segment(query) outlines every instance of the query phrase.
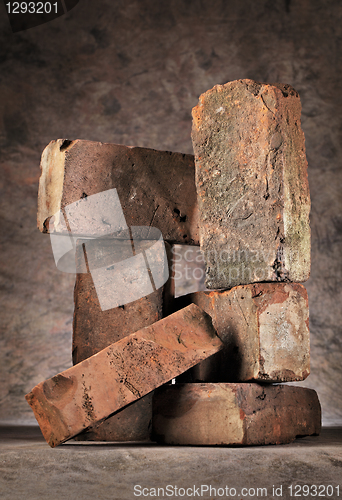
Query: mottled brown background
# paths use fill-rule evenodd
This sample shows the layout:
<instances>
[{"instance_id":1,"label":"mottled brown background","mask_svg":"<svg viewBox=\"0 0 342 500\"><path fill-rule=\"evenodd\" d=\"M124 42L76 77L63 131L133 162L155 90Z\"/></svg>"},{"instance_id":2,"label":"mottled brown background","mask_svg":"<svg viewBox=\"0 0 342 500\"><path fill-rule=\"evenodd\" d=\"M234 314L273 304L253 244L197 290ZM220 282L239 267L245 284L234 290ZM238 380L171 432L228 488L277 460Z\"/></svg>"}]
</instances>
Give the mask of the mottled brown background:
<instances>
[{"instance_id":1,"label":"mottled brown background","mask_svg":"<svg viewBox=\"0 0 342 500\"><path fill-rule=\"evenodd\" d=\"M57 271L52 256L49 237L36 230L36 209L40 154L50 140L58 138L77 138L142 146L191 153L191 108L196 105L200 94L216 84L240 78L252 78L260 81L289 83L299 91L303 106L302 124L306 137L312 205L312 273L307 285L310 300L312 353L312 373L305 385L316 388L321 399L325 424L342 423L341 324L341 236L342 232L341 207L341 131L341 75L342 3L338 0L119 0L81 1L68 15L49 23L17 34L11 32L4 5L0 4L0 134L1 162L1 255L0 420L16 422L35 420L23 396L36 383L71 365L71 337L74 277Z\"/></svg>"}]
</instances>

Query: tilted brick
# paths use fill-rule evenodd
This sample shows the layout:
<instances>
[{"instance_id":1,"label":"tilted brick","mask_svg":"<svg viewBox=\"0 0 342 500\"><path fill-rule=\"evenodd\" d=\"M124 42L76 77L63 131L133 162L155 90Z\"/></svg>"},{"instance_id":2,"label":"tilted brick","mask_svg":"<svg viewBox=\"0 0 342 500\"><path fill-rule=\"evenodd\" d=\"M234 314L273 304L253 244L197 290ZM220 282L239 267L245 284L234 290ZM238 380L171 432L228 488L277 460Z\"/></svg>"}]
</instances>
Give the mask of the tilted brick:
<instances>
[{"instance_id":1,"label":"tilted brick","mask_svg":"<svg viewBox=\"0 0 342 500\"><path fill-rule=\"evenodd\" d=\"M301 107L298 93L287 84L264 84L249 80L238 80L222 85L218 85L200 96L199 104L193 109L193 120L192 137L195 156L197 193L200 215L200 244L206 259L206 284L209 289L228 288L241 284L268 281L285 281L300 282L308 279L310 271L310 233L309 220L310 202L304 139L300 123Z\"/></svg>"},{"instance_id":2,"label":"tilted brick","mask_svg":"<svg viewBox=\"0 0 342 500\"><path fill-rule=\"evenodd\" d=\"M152 439L160 443L182 445L252 445L283 444L292 442L297 436L316 435L320 433L321 425L321 408L316 392L308 388L280 385L272 385L266 386L255 383L205 383L189 384L168 384L155 391L153 401Z\"/></svg>"},{"instance_id":3,"label":"tilted brick","mask_svg":"<svg viewBox=\"0 0 342 500\"><path fill-rule=\"evenodd\" d=\"M223 346L214 329L210 316L193 304L109 346L98 353L52 378L37 385L26 397L34 412L46 441L53 447L69 439L155 389L219 350Z\"/></svg>"}]
</instances>

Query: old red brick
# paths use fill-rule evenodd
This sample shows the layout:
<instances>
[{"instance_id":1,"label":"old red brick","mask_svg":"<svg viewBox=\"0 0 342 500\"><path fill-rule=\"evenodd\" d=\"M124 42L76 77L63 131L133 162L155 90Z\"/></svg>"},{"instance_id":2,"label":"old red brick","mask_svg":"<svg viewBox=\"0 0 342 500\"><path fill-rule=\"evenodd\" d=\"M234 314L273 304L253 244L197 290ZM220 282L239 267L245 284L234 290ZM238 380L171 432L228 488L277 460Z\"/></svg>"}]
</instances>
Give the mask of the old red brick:
<instances>
[{"instance_id":1,"label":"old red brick","mask_svg":"<svg viewBox=\"0 0 342 500\"><path fill-rule=\"evenodd\" d=\"M48 380L37 385L26 397L34 412L46 441L53 447L71 438L87 428L103 420L116 411L137 400L219 350L222 345L212 325L211 317L193 304L115 343L89 358Z\"/></svg>"},{"instance_id":2,"label":"old red brick","mask_svg":"<svg viewBox=\"0 0 342 500\"><path fill-rule=\"evenodd\" d=\"M163 298L164 286L150 294L135 301L103 311L100 305L92 277L90 272L77 274L74 292L73 351L73 363L76 364L86 359L119 340L141 329L154 323L162 318ZM148 440L150 435L150 427L152 416L152 392L102 422L76 436L76 440L125 441L135 441ZM126 248L131 251L131 242L123 241L119 244L110 240L96 241L87 241L87 263L95 255L98 260L98 265L104 265L130 257L131 252L124 253ZM84 251L83 240L78 240L76 248L76 256L77 268L83 264ZM169 286L169 282L165 286L166 291ZM165 242L166 247L170 246Z\"/></svg>"},{"instance_id":3,"label":"old red brick","mask_svg":"<svg viewBox=\"0 0 342 500\"><path fill-rule=\"evenodd\" d=\"M119 410L105 420L97 423L93 425L73 438L77 441L128 441L143 442L150 441L152 414L152 403L153 391L148 394L120 410Z\"/></svg>"},{"instance_id":4,"label":"old red brick","mask_svg":"<svg viewBox=\"0 0 342 500\"><path fill-rule=\"evenodd\" d=\"M287 283L261 283L236 287L227 291L198 292L191 295L191 300L212 316L214 326L224 345L224 349L191 369L192 379L207 382L227 382L255 380L271 382L285 382L303 380L310 374L310 363L309 313L307 292L303 285Z\"/></svg>"},{"instance_id":5,"label":"old red brick","mask_svg":"<svg viewBox=\"0 0 342 500\"><path fill-rule=\"evenodd\" d=\"M194 159L192 155L119 145L79 140L69 141L60 139L50 143L42 153L38 201L38 227L43 232L53 231L57 233L65 231L65 227L58 218L54 221L51 217L67 206L81 199L115 188L117 191L127 226L153 226L161 230L164 239L172 242L196 244L199 240L198 231L198 214L195 184L195 174ZM94 226L93 213L84 212L81 220L77 219L77 230L79 234L98 233L108 233L109 226L99 218ZM49 228L49 220L53 226Z\"/></svg>"},{"instance_id":6,"label":"old red brick","mask_svg":"<svg viewBox=\"0 0 342 500\"><path fill-rule=\"evenodd\" d=\"M111 344L141 329L154 323L162 318L163 287L148 295L122 305L102 311L94 283L90 272L77 273L74 294L73 347L73 360L74 364L78 363L95 354ZM122 261L131 256L131 241L116 242L111 240L90 240L87 244L87 251L86 256L88 267L90 258L98 261L97 266L105 267L118 261ZM76 247L76 263L82 263L84 256L83 240L79 240Z\"/></svg>"},{"instance_id":7,"label":"old red brick","mask_svg":"<svg viewBox=\"0 0 342 500\"><path fill-rule=\"evenodd\" d=\"M193 110L193 122L192 137L195 155L197 192L200 214L200 244L206 259L206 282L208 289L230 288L236 285L267 281L285 281L300 282L308 279L310 271L310 234L309 219L310 203L304 137L300 124L301 106L298 93L287 84L264 84L249 80L238 80L222 85L218 85L200 96L199 104Z\"/></svg>"},{"instance_id":8,"label":"old red brick","mask_svg":"<svg viewBox=\"0 0 342 500\"><path fill-rule=\"evenodd\" d=\"M197 384L168 384L156 391L153 400L153 439L160 443L182 445L258 445L291 443L297 436L316 435L320 433L321 425L321 408L316 392L310 389L299 387L280 385L263 386L256 383L231 384L227 383L201 383Z\"/></svg>"}]
</instances>

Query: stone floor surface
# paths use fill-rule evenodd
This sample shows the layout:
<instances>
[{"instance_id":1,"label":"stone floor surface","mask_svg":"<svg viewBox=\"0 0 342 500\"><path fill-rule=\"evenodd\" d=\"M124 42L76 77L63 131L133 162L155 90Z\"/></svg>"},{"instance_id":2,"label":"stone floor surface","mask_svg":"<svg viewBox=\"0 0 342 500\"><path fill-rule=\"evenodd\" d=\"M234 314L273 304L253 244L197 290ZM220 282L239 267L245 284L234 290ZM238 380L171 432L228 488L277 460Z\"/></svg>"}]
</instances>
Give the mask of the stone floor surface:
<instances>
[{"instance_id":1,"label":"stone floor surface","mask_svg":"<svg viewBox=\"0 0 342 500\"><path fill-rule=\"evenodd\" d=\"M323 428L320 436L301 438L289 445L257 447L183 447L159 446L152 443L95 443L70 441L54 449L46 444L37 426L1 426L0 431L0 500L15 500L24 498L28 500L46 499L53 500L132 500L136 498L201 498L210 499L229 498L246 499L264 497L290 499L294 497L305 498L342 498L342 428ZM308 496L304 484L310 488Z\"/></svg>"}]
</instances>

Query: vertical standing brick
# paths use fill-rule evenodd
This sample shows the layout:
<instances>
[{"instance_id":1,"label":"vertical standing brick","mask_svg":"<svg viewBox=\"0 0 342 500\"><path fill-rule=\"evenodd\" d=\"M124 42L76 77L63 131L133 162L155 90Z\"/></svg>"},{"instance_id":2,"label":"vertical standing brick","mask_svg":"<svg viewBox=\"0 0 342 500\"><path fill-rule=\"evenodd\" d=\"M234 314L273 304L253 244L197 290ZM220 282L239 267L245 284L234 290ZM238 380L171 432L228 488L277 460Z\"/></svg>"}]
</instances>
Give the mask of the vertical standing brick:
<instances>
[{"instance_id":1,"label":"vertical standing brick","mask_svg":"<svg viewBox=\"0 0 342 500\"><path fill-rule=\"evenodd\" d=\"M77 274L74 292L73 353L73 363L76 364L97 353L111 344L141 329L154 323L162 318L163 294L169 287L169 283L148 295L129 303L102 311L92 277L90 272ZM152 392L99 424L78 435L76 440L127 441L139 441L149 439L152 414ZM83 271L84 257L84 250L88 267L91 259L96 260L97 267L103 267L131 257L132 253L131 241L95 240L78 240L76 247L76 255L77 269ZM148 248L151 242L147 241L144 246ZM164 243L169 252L169 245Z\"/></svg>"},{"instance_id":2,"label":"vertical standing brick","mask_svg":"<svg viewBox=\"0 0 342 500\"><path fill-rule=\"evenodd\" d=\"M172 242L196 244L199 240L198 233L198 214L195 184L195 174L194 159L192 155L112 144L79 140L72 141L59 139L50 143L43 152L41 160L41 173L38 198L38 227L43 232L64 232L65 228L60 217L52 218L56 213L63 212L67 206L93 195L112 189L116 189L126 222L128 226L153 226L161 230L164 239ZM94 223L92 210L86 213L86 205L81 219L77 219L77 234L108 234L111 226L100 218ZM73 223L69 221L70 229Z\"/></svg>"},{"instance_id":3,"label":"vertical standing brick","mask_svg":"<svg viewBox=\"0 0 342 500\"><path fill-rule=\"evenodd\" d=\"M161 319L162 315L162 287L148 295L120 306L102 310L94 283L90 272L76 274L76 280L74 292L74 303L75 301L73 328L73 360L74 364L78 363L102 350L109 345ZM112 242L112 240L89 240L87 244L86 260L88 265L91 257L98 262L96 266L105 268L117 262L122 262L132 256L131 241ZM84 254L84 240L79 240L76 247L76 261L82 263ZM123 283L118 283L118 288L126 286Z\"/></svg>"},{"instance_id":4,"label":"vertical standing brick","mask_svg":"<svg viewBox=\"0 0 342 500\"><path fill-rule=\"evenodd\" d=\"M291 86L282 84L264 84L248 80L238 80L222 85L218 85L200 96L199 104L193 109L193 121L192 138L195 155L196 175L196 184L200 214L200 244L206 259L206 284L208 288L228 288L241 284L266 281L285 281L300 282L308 279L310 270L310 237L309 218L310 204L304 138L300 123L301 106L298 94Z\"/></svg>"},{"instance_id":5,"label":"vertical standing brick","mask_svg":"<svg viewBox=\"0 0 342 500\"><path fill-rule=\"evenodd\" d=\"M155 392L153 403L153 439L161 443L183 445L260 445L289 443L299 436L319 434L321 427L321 408L316 392L306 388L280 385L272 386L262 386L256 383L231 384L227 383L183 384L166 385Z\"/></svg>"},{"instance_id":6,"label":"vertical standing brick","mask_svg":"<svg viewBox=\"0 0 342 500\"><path fill-rule=\"evenodd\" d=\"M26 397L34 412L46 440L53 447L71 438L90 426L94 425L125 406L137 400L219 350L223 346L214 329L210 316L193 304L115 343L89 358L48 380L37 385Z\"/></svg>"},{"instance_id":7,"label":"vertical standing brick","mask_svg":"<svg viewBox=\"0 0 342 500\"><path fill-rule=\"evenodd\" d=\"M257 380L271 382L286 382L303 380L309 375L310 369L309 309L306 289L301 284L279 283L261 283L236 287L227 291L198 292L191 295L191 300L211 316L216 330L224 345L224 349L215 355L194 367L189 375L195 380L207 382L227 382Z\"/></svg>"}]
</instances>

